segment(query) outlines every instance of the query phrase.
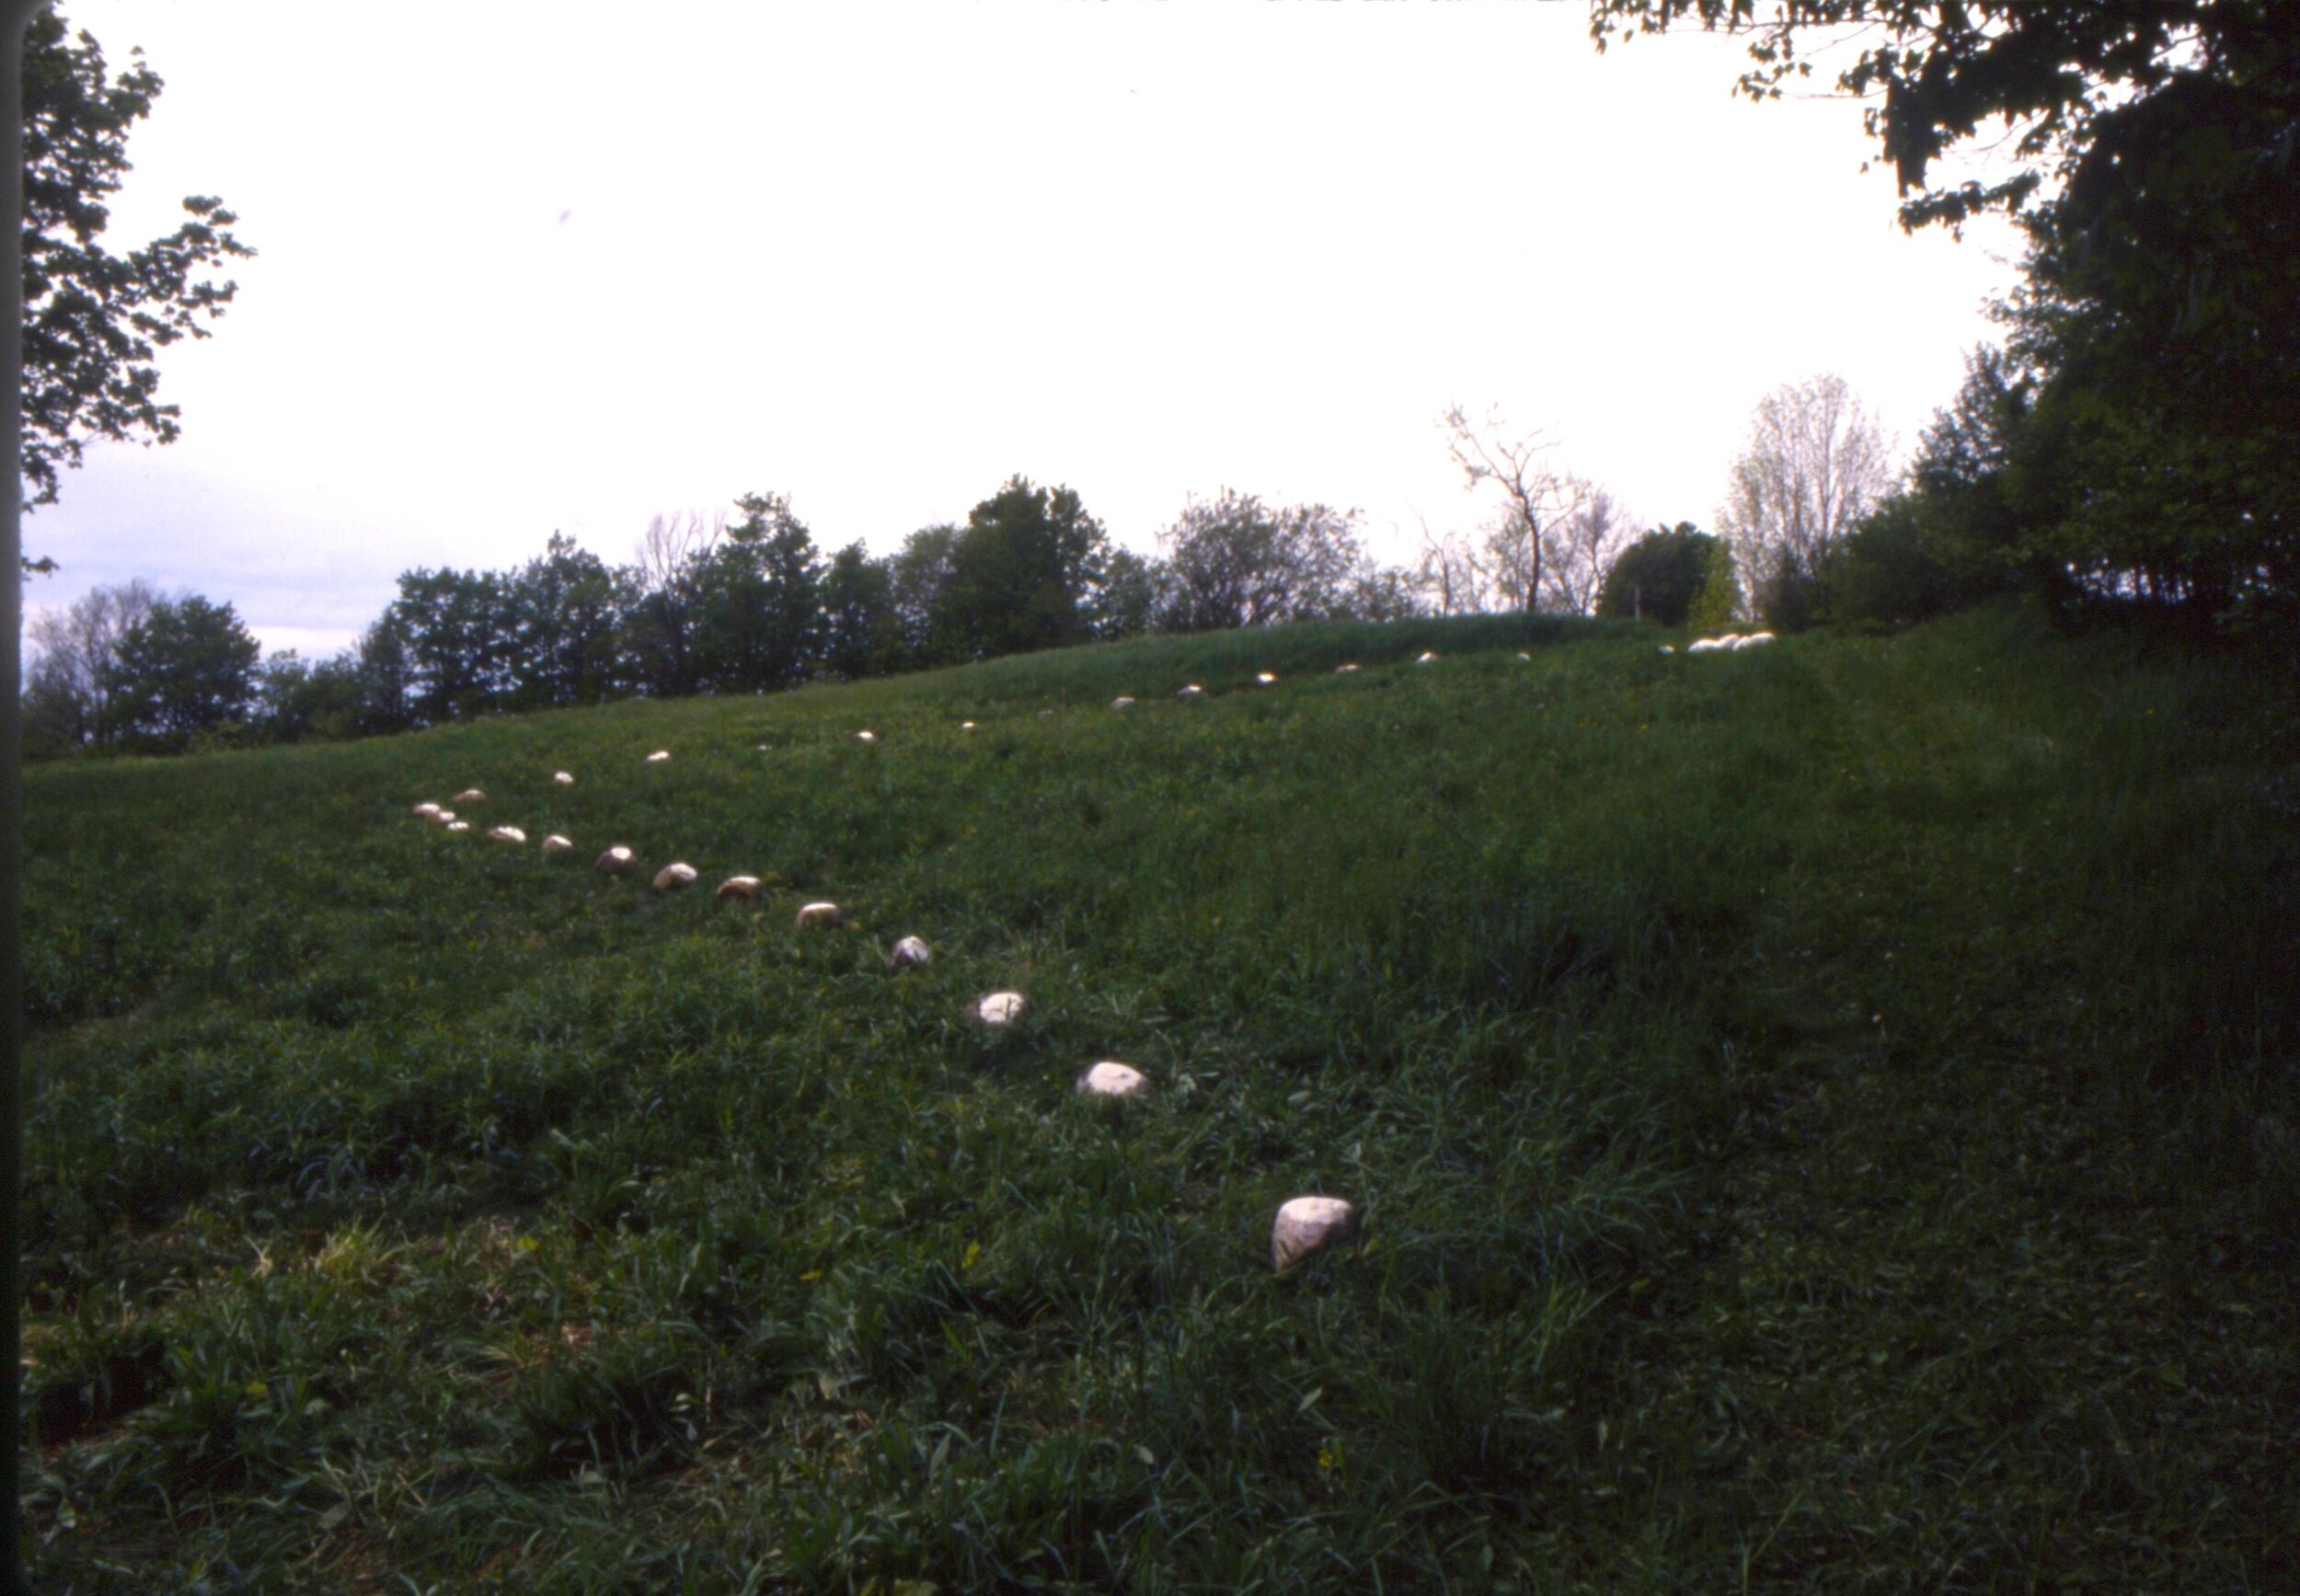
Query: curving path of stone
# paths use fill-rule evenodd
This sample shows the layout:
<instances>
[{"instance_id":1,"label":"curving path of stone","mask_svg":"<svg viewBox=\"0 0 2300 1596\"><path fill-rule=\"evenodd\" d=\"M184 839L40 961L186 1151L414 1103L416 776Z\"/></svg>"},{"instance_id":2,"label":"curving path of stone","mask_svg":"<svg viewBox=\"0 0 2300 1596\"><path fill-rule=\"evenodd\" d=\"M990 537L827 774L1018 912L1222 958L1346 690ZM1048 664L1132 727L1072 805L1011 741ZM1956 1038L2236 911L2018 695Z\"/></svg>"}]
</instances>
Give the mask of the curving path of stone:
<instances>
[{"instance_id":1,"label":"curving path of stone","mask_svg":"<svg viewBox=\"0 0 2300 1596\"><path fill-rule=\"evenodd\" d=\"M1288 1200L1278 1209L1272 1226L1271 1255L1273 1271L1283 1274L1329 1246L1355 1237L1362 1223L1358 1208L1345 1198L1306 1194ZM1148 1091L1149 1079L1135 1067L1111 1060L1095 1062L1074 1082L1074 1091L1083 1097L1120 1101ZM1025 993L1003 990L984 995L968 1007L970 1019L994 1032L1016 1023L1029 1005ZM846 917L836 903L814 901L797 911L794 934L844 926ZM720 883L715 900L763 903L765 888L758 877L738 874ZM905 936L895 944L887 961L891 971L926 964L932 960L928 946L916 936ZM423 801L413 806L413 815L454 833L469 830L469 823L438 802ZM672 862L656 874L652 884L655 890L673 890L694 883L699 873L685 862ZM632 848L617 844L601 855L594 867L603 874L628 875L637 859ZM514 825L500 825L486 833L491 839L523 845L527 833ZM572 841L555 832L540 844L546 856L573 851ZM1176 696L1185 702L1203 701L1207 695L1195 682L1180 688ZM486 801L485 790L473 787L455 795L453 803L468 804ZM856 742L874 746L878 734L867 728L852 734ZM661 764L673 759L668 749L646 754L644 764ZM1254 679L1259 688L1278 684L1278 675L1261 671ZM1110 705L1114 711L1130 709L1137 700L1121 695ZM572 786L577 778L561 770L551 777L556 785ZM1441 658L1433 651L1421 654L1414 663L1427 666ZM1336 667L1336 674L1356 673L1361 667L1353 661ZM1737 645L1704 639L1695 650ZM1739 643L1772 641L1769 633ZM965 719L960 729L973 730L977 723Z\"/></svg>"}]
</instances>

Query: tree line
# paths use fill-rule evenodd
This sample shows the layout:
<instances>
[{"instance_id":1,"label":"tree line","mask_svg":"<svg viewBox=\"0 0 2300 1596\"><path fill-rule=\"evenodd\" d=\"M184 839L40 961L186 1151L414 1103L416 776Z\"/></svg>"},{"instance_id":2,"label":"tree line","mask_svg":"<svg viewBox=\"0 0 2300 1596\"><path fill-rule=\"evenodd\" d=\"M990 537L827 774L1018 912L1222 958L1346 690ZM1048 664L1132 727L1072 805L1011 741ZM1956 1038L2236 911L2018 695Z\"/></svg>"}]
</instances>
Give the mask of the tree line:
<instances>
[{"instance_id":1,"label":"tree line","mask_svg":"<svg viewBox=\"0 0 2300 1596\"><path fill-rule=\"evenodd\" d=\"M1634 540L1611 495L1569 477L1543 478L1539 495L1529 465L1521 488L1481 538L1428 536L1416 564L1383 565L1367 551L1357 513L1319 503L1276 504L1232 488L1187 502L1147 556L1115 544L1075 490L1012 477L960 522L927 526L876 557L858 540L825 556L784 495L746 494L728 511L656 516L627 564L615 566L555 533L538 557L509 570L416 568L399 575L397 596L349 649L315 661L285 649L266 657L231 606L137 582L95 589L68 608L36 613L27 631L37 651L22 699L28 752L37 758L88 749L155 752L194 746L378 735L505 713L590 705L623 698L766 693L822 680L852 680L1147 633L1191 633L1320 619L1383 620L1509 608L1639 616L1674 625L1696 611L1726 618L1741 600L1730 550L1686 522Z\"/></svg>"}]
</instances>

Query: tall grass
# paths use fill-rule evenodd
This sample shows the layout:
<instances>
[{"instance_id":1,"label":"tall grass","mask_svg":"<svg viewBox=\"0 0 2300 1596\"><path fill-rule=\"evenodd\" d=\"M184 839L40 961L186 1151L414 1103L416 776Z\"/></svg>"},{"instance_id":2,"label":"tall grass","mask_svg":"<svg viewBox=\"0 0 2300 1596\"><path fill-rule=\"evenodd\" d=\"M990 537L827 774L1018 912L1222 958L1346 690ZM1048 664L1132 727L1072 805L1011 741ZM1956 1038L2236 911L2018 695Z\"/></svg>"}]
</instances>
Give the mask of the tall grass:
<instances>
[{"instance_id":1,"label":"tall grass","mask_svg":"<svg viewBox=\"0 0 2300 1596\"><path fill-rule=\"evenodd\" d=\"M2275 1589L2295 1580L2294 1254L2294 793L2293 693L2238 664L2059 640L2006 611L1881 639L1816 637L1724 658L1663 658L1639 630L1489 620L1148 640L760 700L624 705L390 741L28 774L29 1391L35 1566L48 1589L1019 1590ZM1312 1189L1360 1203L1363 1239L1283 1278L1268 1269L1271 1214ZM574 836L572 862L421 826L408 806L478 784L473 820ZM610 842L701 868L701 889L660 895L581 863ZM1106 1056L1150 1073L1146 1101L1087 1106L1070 1081ZM1009 1033L971 1024L968 1000L1011 985L1031 1005ZM850 930L798 936L789 912L811 895L846 905ZM708 886L740 870L771 884L759 909L714 903ZM883 949L914 932L936 961L891 974Z\"/></svg>"}]
</instances>

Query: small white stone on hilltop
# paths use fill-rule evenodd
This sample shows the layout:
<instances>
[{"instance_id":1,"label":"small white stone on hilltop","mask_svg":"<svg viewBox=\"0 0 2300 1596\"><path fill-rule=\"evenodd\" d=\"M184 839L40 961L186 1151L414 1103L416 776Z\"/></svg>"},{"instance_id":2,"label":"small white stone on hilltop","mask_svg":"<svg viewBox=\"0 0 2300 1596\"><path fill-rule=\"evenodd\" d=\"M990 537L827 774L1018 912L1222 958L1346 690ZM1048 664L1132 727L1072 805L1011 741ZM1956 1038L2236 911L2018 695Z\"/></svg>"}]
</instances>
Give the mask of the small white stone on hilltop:
<instances>
[{"instance_id":1,"label":"small white stone on hilltop","mask_svg":"<svg viewBox=\"0 0 2300 1596\"><path fill-rule=\"evenodd\" d=\"M1129 695L1121 695L1113 699L1111 708L1121 710L1133 706L1136 700Z\"/></svg>"},{"instance_id":2,"label":"small white stone on hilltop","mask_svg":"<svg viewBox=\"0 0 2300 1596\"><path fill-rule=\"evenodd\" d=\"M558 855L571 853L574 847L571 840L563 835L555 833L545 838L540 845L542 852L547 855Z\"/></svg>"},{"instance_id":3,"label":"small white stone on hilltop","mask_svg":"<svg viewBox=\"0 0 2300 1596\"><path fill-rule=\"evenodd\" d=\"M467 832L470 828L469 822L461 821L452 821L447 823L445 829L451 832Z\"/></svg>"},{"instance_id":4,"label":"small white stone on hilltop","mask_svg":"<svg viewBox=\"0 0 2300 1596\"><path fill-rule=\"evenodd\" d=\"M1352 1237L1359 1227L1356 1207L1345 1200L1321 1196L1306 1196L1290 1200L1279 1209L1272 1231L1272 1268L1282 1273L1328 1246Z\"/></svg>"},{"instance_id":5,"label":"small white stone on hilltop","mask_svg":"<svg viewBox=\"0 0 2300 1596\"><path fill-rule=\"evenodd\" d=\"M1028 1003L1023 993L1007 991L990 993L978 1000L973 1008L974 1015L983 1024L994 1027L1003 1027L1018 1018Z\"/></svg>"},{"instance_id":6,"label":"small white stone on hilltop","mask_svg":"<svg viewBox=\"0 0 2300 1596\"><path fill-rule=\"evenodd\" d=\"M715 901L724 901L730 899L753 902L761 901L764 891L764 885L760 878L749 876L734 876L722 882L715 892Z\"/></svg>"},{"instance_id":7,"label":"small white stone on hilltop","mask_svg":"<svg viewBox=\"0 0 2300 1596\"><path fill-rule=\"evenodd\" d=\"M527 841L526 833L520 828L509 825L493 827L487 834L490 839L515 844L523 844Z\"/></svg>"},{"instance_id":8,"label":"small white stone on hilltop","mask_svg":"<svg viewBox=\"0 0 2300 1596\"><path fill-rule=\"evenodd\" d=\"M866 743L876 742L876 733L868 729L860 729L854 734L854 740L859 742Z\"/></svg>"},{"instance_id":9,"label":"small white stone on hilltop","mask_svg":"<svg viewBox=\"0 0 2300 1596\"><path fill-rule=\"evenodd\" d=\"M556 785L566 786L573 785L576 779L570 773L564 771L559 771L555 773L553 779Z\"/></svg>"},{"instance_id":10,"label":"small white stone on hilltop","mask_svg":"<svg viewBox=\"0 0 2300 1596\"><path fill-rule=\"evenodd\" d=\"M1274 673L1264 671L1257 673L1256 679L1259 683L1264 685L1274 684L1279 679Z\"/></svg>"},{"instance_id":11,"label":"small white stone on hilltop","mask_svg":"<svg viewBox=\"0 0 2300 1596\"><path fill-rule=\"evenodd\" d=\"M658 890L666 890L689 885L696 879L698 873L694 867L682 862L674 862L665 866L653 878L653 888Z\"/></svg>"},{"instance_id":12,"label":"small white stone on hilltop","mask_svg":"<svg viewBox=\"0 0 2300 1596\"><path fill-rule=\"evenodd\" d=\"M1347 662L1336 667L1336 673L1354 673L1360 671L1360 666L1354 662Z\"/></svg>"},{"instance_id":13,"label":"small white stone on hilltop","mask_svg":"<svg viewBox=\"0 0 2300 1596\"><path fill-rule=\"evenodd\" d=\"M620 875L629 872L635 859L633 850L627 846L616 845L606 849L598 858L595 867L601 872Z\"/></svg>"},{"instance_id":14,"label":"small white stone on hilltop","mask_svg":"<svg viewBox=\"0 0 2300 1596\"><path fill-rule=\"evenodd\" d=\"M1203 696L1203 689L1200 684L1192 683L1184 686L1179 690L1177 696L1185 699L1192 699Z\"/></svg>"},{"instance_id":15,"label":"small white stone on hilltop","mask_svg":"<svg viewBox=\"0 0 2300 1596\"><path fill-rule=\"evenodd\" d=\"M669 761L672 756L668 751L656 751L646 756L645 763L664 763Z\"/></svg>"},{"instance_id":16,"label":"small white stone on hilltop","mask_svg":"<svg viewBox=\"0 0 2300 1596\"><path fill-rule=\"evenodd\" d=\"M914 967L922 967L931 962L931 953L927 944L917 936L906 936L895 943L888 957L890 969L898 970Z\"/></svg>"},{"instance_id":17,"label":"small white stone on hilltop","mask_svg":"<svg viewBox=\"0 0 2300 1596\"><path fill-rule=\"evenodd\" d=\"M466 804L483 801L486 797L484 791L473 787L456 794L452 801L457 804Z\"/></svg>"},{"instance_id":18,"label":"small white stone on hilltop","mask_svg":"<svg viewBox=\"0 0 2300 1596\"><path fill-rule=\"evenodd\" d=\"M415 817L428 821L435 821L442 811L442 806L436 803L428 801L415 805L412 812Z\"/></svg>"},{"instance_id":19,"label":"small white stone on hilltop","mask_svg":"<svg viewBox=\"0 0 2300 1596\"><path fill-rule=\"evenodd\" d=\"M1440 656L1434 651L1425 651L1417 658L1416 664L1425 664L1435 661Z\"/></svg>"},{"instance_id":20,"label":"small white stone on hilltop","mask_svg":"<svg viewBox=\"0 0 2300 1596\"><path fill-rule=\"evenodd\" d=\"M1143 1073L1127 1064L1114 1062L1098 1062L1077 1078L1074 1090L1082 1095L1106 1097L1129 1097L1144 1092L1148 1083Z\"/></svg>"},{"instance_id":21,"label":"small white stone on hilltop","mask_svg":"<svg viewBox=\"0 0 2300 1596\"><path fill-rule=\"evenodd\" d=\"M804 905L798 911L794 924L795 931L802 933L813 928L837 928L845 924L845 915L837 904L828 901L815 901Z\"/></svg>"}]
</instances>

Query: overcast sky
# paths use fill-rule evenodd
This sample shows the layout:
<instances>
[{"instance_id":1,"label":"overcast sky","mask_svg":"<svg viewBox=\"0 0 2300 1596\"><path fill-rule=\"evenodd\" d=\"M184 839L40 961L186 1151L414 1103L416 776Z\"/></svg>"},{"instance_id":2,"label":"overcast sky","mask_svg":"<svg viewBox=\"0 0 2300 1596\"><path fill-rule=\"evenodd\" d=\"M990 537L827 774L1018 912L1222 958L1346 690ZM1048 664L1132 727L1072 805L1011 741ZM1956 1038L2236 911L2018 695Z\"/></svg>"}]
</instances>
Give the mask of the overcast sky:
<instances>
[{"instance_id":1,"label":"overcast sky","mask_svg":"<svg viewBox=\"0 0 2300 1596\"><path fill-rule=\"evenodd\" d=\"M1905 237L1849 99L1737 99L1742 42L1683 35L1593 52L1581 0L925 4L474 4L448 9L265 0L64 0L118 65L139 44L167 86L130 145L136 171L113 214L119 248L173 228L186 193L222 195L259 258L233 265L240 295L210 340L163 351L162 397L182 406L183 440L164 449L104 444L26 526L26 547L64 567L27 591L36 608L133 576L232 603L268 645L330 653L382 611L403 568L523 564L556 529L622 564L652 514L782 491L827 552L857 538L882 554L920 526L958 519L1014 473L1075 487L1120 542L1147 551L1187 498L1224 488L1360 510L1377 553L1407 559L1420 526L1472 528L1488 513L1447 461L1436 417L1453 400L1555 439L1554 462L1606 485L1645 522L1710 521L1757 399L1786 381L1841 372L1905 446L1961 380L1962 352L1991 332L1984 309L2015 277L2004 234Z\"/></svg>"}]
</instances>

